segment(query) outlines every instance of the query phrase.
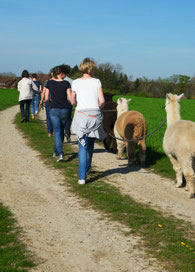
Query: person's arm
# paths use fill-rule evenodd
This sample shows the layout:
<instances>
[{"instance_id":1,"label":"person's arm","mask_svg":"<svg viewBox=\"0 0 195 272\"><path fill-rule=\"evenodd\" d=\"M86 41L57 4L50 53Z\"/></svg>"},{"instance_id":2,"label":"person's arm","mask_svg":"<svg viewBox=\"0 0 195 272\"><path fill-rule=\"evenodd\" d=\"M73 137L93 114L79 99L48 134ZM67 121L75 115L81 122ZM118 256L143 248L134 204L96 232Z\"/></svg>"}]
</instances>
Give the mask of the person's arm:
<instances>
[{"instance_id":1,"label":"person's arm","mask_svg":"<svg viewBox=\"0 0 195 272\"><path fill-rule=\"evenodd\" d=\"M19 81L17 87L17 89L20 93L21 89L21 81Z\"/></svg>"},{"instance_id":2,"label":"person's arm","mask_svg":"<svg viewBox=\"0 0 195 272\"><path fill-rule=\"evenodd\" d=\"M45 86L46 91L45 92L45 100L48 101L49 101L49 88L48 90Z\"/></svg>"},{"instance_id":3,"label":"person's arm","mask_svg":"<svg viewBox=\"0 0 195 272\"><path fill-rule=\"evenodd\" d=\"M100 108L102 107L105 102L103 91L101 86L100 88L99 86L98 91L98 97L99 103L98 104Z\"/></svg>"},{"instance_id":4,"label":"person's arm","mask_svg":"<svg viewBox=\"0 0 195 272\"><path fill-rule=\"evenodd\" d=\"M39 90L41 94L42 92L42 85L40 83Z\"/></svg>"},{"instance_id":5,"label":"person's arm","mask_svg":"<svg viewBox=\"0 0 195 272\"><path fill-rule=\"evenodd\" d=\"M37 86L33 81L32 79L31 85L34 92L35 91L39 91L38 87Z\"/></svg>"},{"instance_id":6,"label":"person's arm","mask_svg":"<svg viewBox=\"0 0 195 272\"><path fill-rule=\"evenodd\" d=\"M73 90L72 92L70 88L68 88L67 91L67 97L71 104L74 106L76 105L76 94Z\"/></svg>"},{"instance_id":7,"label":"person's arm","mask_svg":"<svg viewBox=\"0 0 195 272\"><path fill-rule=\"evenodd\" d=\"M40 105L42 105L46 92L46 87L43 87L43 92L41 94L41 98Z\"/></svg>"}]
</instances>

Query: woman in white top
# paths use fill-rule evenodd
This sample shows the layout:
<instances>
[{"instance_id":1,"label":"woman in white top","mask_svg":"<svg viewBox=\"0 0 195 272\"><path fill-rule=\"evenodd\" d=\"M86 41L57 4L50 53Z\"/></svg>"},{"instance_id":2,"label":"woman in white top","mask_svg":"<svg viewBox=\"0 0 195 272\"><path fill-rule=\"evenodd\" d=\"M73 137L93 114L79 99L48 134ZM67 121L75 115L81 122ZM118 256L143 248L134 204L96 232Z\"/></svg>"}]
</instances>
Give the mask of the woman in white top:
<instances>
[{"instance_id":1,"label":"woman in white top","mask_svg":"<svg viewBox=\"0 0 195 272\"><path fill-rule=\"evenodd\" d=\"M19 95L19 99L21 115L22 118L21 123L25 122L29 122L30 109L30 105L33 97L33 91L38 91L38 88L31 78L30 79L29 74L27 70L24 70L22 73L22 78L18 83L18 84L17 88L20 93Z\"/></svg>"},{"instance_id":2,"label":"woman in white top","mask_svg":"<svg viewBox=\"0 0 195 272\"><path fill-rule=\"evenodd\" d=\"M105 102L102 88L100 80L93 77L94 71L96 65L95 62L88 58L85 58L80 65L80 69L84 76L73 81L72 86L72 100L76 107L74 116L72 124L72 128L73 132L77 135L79 146L79 151L78 155L79 161L79 184L85 184L87 174L90 170L94 147L94 143L96 138L104 140L105 136L105 133L103 129L102 119L103 119L100 108Z\"/></svg>"}]
</instances>

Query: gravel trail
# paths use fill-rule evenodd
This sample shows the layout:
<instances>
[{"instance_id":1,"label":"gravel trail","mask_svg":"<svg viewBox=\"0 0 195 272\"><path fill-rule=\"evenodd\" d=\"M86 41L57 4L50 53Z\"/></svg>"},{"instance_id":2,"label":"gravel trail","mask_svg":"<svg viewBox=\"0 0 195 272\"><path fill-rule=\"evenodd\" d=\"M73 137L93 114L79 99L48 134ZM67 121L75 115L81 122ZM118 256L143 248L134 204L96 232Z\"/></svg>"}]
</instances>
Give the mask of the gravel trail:
<instances>
[{"instance_id":1,"label":"gravel trail","mask_svg":"<svg viewBox=\"0 0 195 272\"><path fill-rule=\"evenodd\" d=\"M118 223L113 223L107 220L99 213L88 207L83 208L80 199L69 191L66 185L66 181L59 171L48 167L41 160L38 153L27 146L26 142L13 123L14 118L20 107L14 106L0 113L0 133L1 137L0 146L0 201L13 212L19 224L24 230L24 240L30 250L35 254L38 266L30 271L53 272L105 272L118 272L165 271L155 259L147 257L144 252L135 247L140 242L140 238L132 235L127 237L123 235L123 231L129 230ZM189 221L195 224L194 207L194 201L187 198L187 193L182 189L176 189L171 181L160 177L143 170L127 168L126 161L117 161L114 154L104 152L103 148L96 144L93 162L94 166L107 181L119 187L122 193L128 194L140 202L150 202L152 206ZM44 111L40 113L40 118L45 119Z\"/></svg>"}]
</instances>

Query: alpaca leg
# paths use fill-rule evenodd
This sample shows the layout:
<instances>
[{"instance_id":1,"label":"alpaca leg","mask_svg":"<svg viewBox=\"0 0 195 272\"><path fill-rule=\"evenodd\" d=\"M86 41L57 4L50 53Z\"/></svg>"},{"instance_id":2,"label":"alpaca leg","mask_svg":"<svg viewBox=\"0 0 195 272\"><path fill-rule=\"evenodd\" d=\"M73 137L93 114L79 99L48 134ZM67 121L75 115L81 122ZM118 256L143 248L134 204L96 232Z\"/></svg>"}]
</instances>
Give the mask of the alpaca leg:
<instances>
[{"instance_id":1,"label":"alpaca leg","mask_svg":"<svg viewBox=\"0 0 195 272\"><path fill-rule=\"evenodd\" d=\"M109 150L111 142L112 139L110 135L106 134L106 138L104 140L104 146L106 150Z\"/></svg>"},{"instance_id":2,"label":"alpaca leg","mask_svg":"<svg viewBox=\"0 0 195 272\"><path fill-rule=\"evenodd\" d=\"M135 155L136 143L134 142L128 142L126 146L127 146L128 160L128 164L129 166L133 164L135 160Z\"/></svg>"},{"instance_id":3,"label":"alpaca leg","mask_svg":"<svg viewBox=\"0 0 195 272\"><path fill-rule=\"evenodd\" d=\"M117 151L117 155L116 159L118 160L122 159L122 155L124 148L124 142L119 140L116 140L117 149L118 153ZM115 137L120 138L122 138L119 134L117 130L116 129L115 127L114 129L114 133Z\"/></svg>"},{"instance_id":4,"label":"alpaca leg","mask_svg":"<svg viewBox=\"0 0 195 272\"><path fill-rule=\"evenodd\" d=\"M188 175L190 176L185 176L186 181L189 193L189 198L194 198L195 196L195 177L192 175Z\"/></svg>"},{"instance_id":5,"label":"alpaca leg","mask_svg":"<svg viewBox=\"0 0 195 272\"><path fill-rule=\"evenodd\" d=\"M117 153L117 144L115 139L113 139L113 152L116 153Z\"/></svg>"},{"instance_id":6,"label":"alpaca leg","mask_svg":"<svg viewBox=\"0 0 195 272\"><path fill-rule=\"evenodd\" d=\"M182 187L183 182L182 173L181 165L180 164L176 158L169 154L168 155L168 156L173 166L173 168L176 173L176 186L177 188Z\"/></svg>"},{"instance_id":7,"label":"alpaca leg","mask_svg":"<svg viewBox=\"0 0 195 272\"><path fill-rule=\"evenodd\" d=\"M146 159L145 152L146 150L145 139L144 139L138 142L138 152L141 166L144 167L145 167L145 157Z\"/></svg>"},{"instance_id":8,"label":"alpaca leg","mask_svg":"<svg viewBox=\"0 0 195 272\"><path fill-rule=\"evenodd\" d=\"M116 143L117 141L117 147L118 153L116 159L120 160L121 158L122 160L122 155L124 148L124 143L121 141L117 140Z\"/></svg>"},{"instance_id":9,"label":"alpaca leg","mask_svg":"<svg viewBox=\"0 0 195 272\"><path fill-rule=\"evenodd\" d=\"M195 174L192 167L188 165L189 166L183 165L182 166L183 174L184 174L186 181L186 185L188 189L189 193L189 198L194 198L195 196Z\"/></svg>"},{"instance_id":10,"label":"alpaca leg","mask_svg":"<svg viewBox=\"0 0 195 272\"><path fill-rule=\"evenodd\" d=\"M194 173L195 171L195 156L192 160L192 166Z\"/></svg>"}]
</instances>

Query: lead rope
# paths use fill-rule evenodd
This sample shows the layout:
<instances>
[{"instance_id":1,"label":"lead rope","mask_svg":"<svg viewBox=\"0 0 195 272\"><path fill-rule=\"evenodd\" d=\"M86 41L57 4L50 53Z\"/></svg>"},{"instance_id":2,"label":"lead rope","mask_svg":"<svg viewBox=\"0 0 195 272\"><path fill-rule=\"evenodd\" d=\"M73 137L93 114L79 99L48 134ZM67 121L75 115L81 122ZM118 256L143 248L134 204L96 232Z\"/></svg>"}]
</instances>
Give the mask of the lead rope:
<instances>
[{"instance_id":1,"label":"lead rope","mask_svg":"<svg viewBox=\"0 0 195 272\"><path fill-rule=\"evenodd\" d=\"M125 142L138 142L138 141L148 137L149 136L153 134L157 131L165 124L166 120L166 117L161 124L153 131L146 135L142 137L135 139L126 140L121 138L116 137L109 133L108 134L108 135L117 140L119 140Z\"/></svg>"}]
</instances>

